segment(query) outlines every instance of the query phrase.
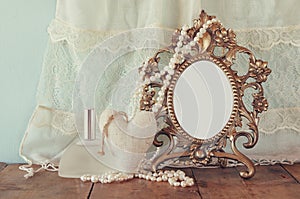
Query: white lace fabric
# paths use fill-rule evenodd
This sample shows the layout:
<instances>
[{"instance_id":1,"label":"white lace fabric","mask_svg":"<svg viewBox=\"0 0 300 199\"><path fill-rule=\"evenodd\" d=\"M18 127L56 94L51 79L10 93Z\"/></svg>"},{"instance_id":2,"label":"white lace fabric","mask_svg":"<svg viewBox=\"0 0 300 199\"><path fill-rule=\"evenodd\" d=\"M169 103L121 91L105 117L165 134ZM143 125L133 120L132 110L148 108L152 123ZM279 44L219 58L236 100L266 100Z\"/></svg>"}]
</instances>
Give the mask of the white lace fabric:
<instances>
[{"instance_id":1,"label":"white lace fabric","mask_svg":"<svg viewBox=\"0 0 300 199\"><path fill-rule=\"evenodd\" d=\"M72 97L75 81L81 66L85 58L92 50L98 44L121 30L99 30L99 28L83 27L77 26L61 19L63 15L56 14L59 16L50 23L48 31L50 37L44 59L43 68L37 92L38 105L30 121L20 148L20 155L29 163L43 164L45 162L53 162L57 165L62 152L77 135L73 113ZM290 163L300 161L300 153L298 141L300 136L300 93L299 89L300 81L300 25L294 24L274 27L244 28L235 30L239 44L251 49L257 57L267 60L272 71L268 81L264 84L266 96L269 102L269 111L262 115L259 127L263 140L259 142L256 148L246 152L260 164L271 164L275 162ZM133 67L123 67L122 75L118 71L106 73L103 84L99 84L97 88L97 94L105 92L109 93L109 82L119 79ZM142 58L147 58L142 52L137 54L128 55L131 66L139 66ZM163 26L152 21L148 26ZM118 69L118 61L112 64L112 68ZM105 100L105 96L99 95L99 100ZM268 140L267 136L272 136L272 143ZM192 14L201 9L194 8ZM175 28L180 24L171 23ZM197 14L189 17L196 18ZM128 104L127 100L121 103ZM117 45L111 48L118 48ZM58 1L58 6L62 1ZM295 151L291 155L290 151Z\"/></svg>"},{"instance_id":2,"label":"white lace fabric","mask_svg":"<svg viewBox=\"0 0 300 199\"><path fill-rule=\"evenodd\" d=\"M300 25L290 25L292 26L278 27L254 28L237 30L238 34L238 37L239 45L246 46L250 46L256 49L258 49L268 51L270 50L277 45L281 44L292 45L290 46L300 47L300 37L299 33L300 29Z\"/></svg>"},{"instance_id":3,"label":"white lace fabric","mask_svg":"<svg viewBox=\"0 0 300 199\"><path fill-rule=\"evenodd\" d=\"M87 30L75 27L70 24L59 19L54 19L50 24L48 28L48 32L52 42L66 41L72 48L75 52L84 52L89 51L97 44L115 33L117 33L117 31L99 31Z\"/></svg>"}]
</instances>

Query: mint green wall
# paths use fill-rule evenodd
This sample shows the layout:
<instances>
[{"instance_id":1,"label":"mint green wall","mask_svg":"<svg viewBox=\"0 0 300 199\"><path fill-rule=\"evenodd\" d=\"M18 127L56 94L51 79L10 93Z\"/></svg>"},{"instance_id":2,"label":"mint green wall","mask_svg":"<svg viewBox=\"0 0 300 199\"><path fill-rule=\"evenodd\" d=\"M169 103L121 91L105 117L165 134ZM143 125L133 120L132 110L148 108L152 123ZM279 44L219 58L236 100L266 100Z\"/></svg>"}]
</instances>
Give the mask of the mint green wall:
<instances>
[{"instance_id":1,"label":"mint green wall","mask_svg":"<svg viewBox=\"0 0 300 199\"><path fill-rule=\"evenodd\" d=\"M6 162L11 163L24 161L18 156L19 145L26 128L31 115L36 105L35 94L42 66L42 62L48 38L47 31L47 26L55 14L55 0L31 0L27 1L11 0L7 1L1 0L0 9L0 87L1 94L0 101L0 162Z\"/></svg>"}]
</instances>

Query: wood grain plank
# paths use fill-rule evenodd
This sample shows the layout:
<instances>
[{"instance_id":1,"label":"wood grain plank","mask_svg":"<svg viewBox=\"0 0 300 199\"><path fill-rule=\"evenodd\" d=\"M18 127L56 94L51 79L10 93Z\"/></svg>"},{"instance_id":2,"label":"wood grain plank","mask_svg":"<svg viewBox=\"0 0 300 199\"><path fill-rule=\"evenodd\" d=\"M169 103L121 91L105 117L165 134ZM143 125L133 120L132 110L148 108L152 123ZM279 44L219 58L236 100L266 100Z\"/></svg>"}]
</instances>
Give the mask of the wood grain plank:
<instances>
[{"instance_id":1,"label":"wood grain plank","mask_svg":"<svg viewBox=\"0 0 300 199\"><path fill-rule=\"evenodd\" d=\"M199 190L201 195L203 199L210 198L224 198L224 199L228 198L232 199L237 198L248 198L248 191L244 189L243 182L235 168L202 168L198 169L193 169L194 175L196 179Z\"/></svg>"},{"instance_id":2,"label":"wood grain plank","mask_svg":"<svg viewBox=\"0 0 300 199\"><path fill-rule=\"evenodd\" d=\"M34 177L27 179L23 178L24 172L19 170L18 167L20 165L14 164L16 165L9 165L1 172L0 181L0 198L67 198L86 198L88 195L92 184L87 184L83 183L78 179L68 179L59 177L56 172L48 172L44 171L37 173Z\"/></svg>"},{"instance_id":3,"label":"wood grain plank","mask_svg":"<svg viewBox=\"0 0 300 199\"><path fill-rule=\"evenodd\" d=\"M1 171L8 165L6 163L0 162L0 171Z\"/></svg>"},{"instance_id":4,"label":"wood grain plank","mask_svg":"<svg viewBox=\"0 0 300 199\"><path fill-rule=\"evenodd\" d=\"M245 185L245 191L246 189L250 198L258 199L263 198L282 198L286 199L293 198L299 198L300 192L300 185L296 183L296 181L279 165L272 166L260 166L256 167L256 173L254 177L248 180L243 180L243 184ZM240 170L240 168L237 169Z\"/></svg>"},{"instance_id":5,"label":"wood grain plank","mask_svg":"<svg viewBox=\"0 0 300 199\"><path fill-rule=\"evenodd\" d=\"M289 165L280 165L283 167L287 170L290 174L291 175L296 179L299 184L300 182L300 164L298 163L299 164Z\"/></svg>"},{"instance_id":6,"label":"wood grain plank","mask_svg":"<svg viewBox=\"0 0 300 199\"><path fill-rule=\"evenodd\" d=\"M293 183L294 181L294 179L279 165L270 165L268 166L257 166L256 169L256 174L252 178L248 180L244 180L245 184L250 185L258 185L269 184L276 185L274 184ZM237 170L240 171L243 169L241 167L237 167Z\"/></svg>"},{"instance_id":7,"label":"wood grain plank","mask_svg":"<svg viewBox=\"0 0 300 199\"><path fill-rule=\"evenodd\" d=\"M290 175L279 165L273 166L260 166L256 167L257 172L253 178L246 180L239 177L238 172L245 169L244 167L217 169L202 169L194 170L194 175L197 181L199 187L200 193L203 198L258 198L295 198L299 197L300 193L300 187Z\"/></svg>"},{"instance_id":8,"label":"wood grain plank","mask_svg":"<svg viewBox=\"0 0 300 199\"><path fill-rule=\"evenodd\" d=\"M163 199L169 198L176 199L180 199L184 198L189 199L197 199L201 198L198 192L197 186L187 187L184 188L180 187L174 187L170 186L168 182L153 182L135 178L129 181L120 183L102 184L98 183L94 185L92 193L90 198L124 198L130 198L149 199L153 198L158 199L156 198ZM188 176L188 172L187 173Z\"/></svg>"}]
</instances>

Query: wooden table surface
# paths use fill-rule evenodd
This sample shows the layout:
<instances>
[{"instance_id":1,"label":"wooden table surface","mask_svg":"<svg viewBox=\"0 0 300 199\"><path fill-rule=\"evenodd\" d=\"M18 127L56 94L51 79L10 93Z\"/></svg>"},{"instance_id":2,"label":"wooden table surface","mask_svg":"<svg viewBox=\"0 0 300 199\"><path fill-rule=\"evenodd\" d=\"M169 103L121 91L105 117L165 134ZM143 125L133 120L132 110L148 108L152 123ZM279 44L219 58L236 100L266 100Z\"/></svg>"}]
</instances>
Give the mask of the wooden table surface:
<instances>
[{"instance_id":1,"label":"wooden table surface","mask_svg":"<svg viewBox=\"0 0 300 199\"><path fill-rule=\"evenodd\" d=\"M242 169L241 167L233 168L185 169L185 172L190 176L194 177L196 184L192 187L186 188L176 187L172 187L166 182L157 183L140 179L134 179L126 182L107 184L100 184L84 183L77 179L72 179L60 178L57 173L44 171L36 174L34 177L27 179L23 178L24 173L18 169L19 164L8 165L4 163L0 163L0 198L20 198L24 199L31 198L61 198L65 199L84 198L114 198L149 199L154 198L159 199L170 198L174 199L179 198L190 199L197 198L208 198L215 199L228 198L232 199L237 198L257 198L259 199L272 198L286 199L291 198L300 198L300 164L290 165L258 166L256 174L253 178L246 180L239 178L238 171Z\"/></svg>"}]
</instances>

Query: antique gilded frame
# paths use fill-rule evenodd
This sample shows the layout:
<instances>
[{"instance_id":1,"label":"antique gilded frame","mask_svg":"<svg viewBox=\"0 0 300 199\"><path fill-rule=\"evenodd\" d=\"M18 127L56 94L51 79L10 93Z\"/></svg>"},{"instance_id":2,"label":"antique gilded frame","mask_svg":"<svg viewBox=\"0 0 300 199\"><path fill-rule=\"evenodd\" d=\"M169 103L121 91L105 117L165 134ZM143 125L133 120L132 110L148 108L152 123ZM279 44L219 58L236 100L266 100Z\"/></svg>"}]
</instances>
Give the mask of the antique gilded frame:
<instances>
[{"instance_id":1,"label":"antique gilded frame","mask_svg":"<svg viewBox=\"0 0 300 199\"><path fill-rule=\"evenodd\" d=\"M231 29L226 29L219 20L216 20L215 16L209 16L203 10L198 19L194 20L194 25L186 29L186 39L182 41L184 46L192 40L196 41L195 45L191 47L190 51L182 54L182 60L174 65L174 73L170 74L167 73L156 79L151 77L161 70L158 66L161 54L167 52L173 54L178 50L176 44L179 40L183 29L177 29L173 35L171 45L164 49L160 50L144 64L147 70L142 74L144 82L142 96L140 100L140 110L152 111L153 107L156 102L155 97L161 88L168 75L171 77L169 86L164 91L164 100L156 115L157 119L163 118L167 125L156 134L153 144L157 147L168 144L167 149L153 158L151 163L153 171L165 165L176 167L199 167L217 165L225 167L229 159L242 163L247 167L247 170L240 172L240 176L244 178L251 178L255 173L255 168L253 162L245 155L238 150L237 145L238 138L244 137L248 140L242 145L246 148L251 148L255 146L258 140L258 130L259 114L268 109L268 103L264 95L262 84L267 78L271 71L267 66L267 62L255 58L254 54L248 49L237 44L236 35ZM211 138L207 139L199 139L192 136L181 127L174 111L173 100L174 90L177 81L182 73L193 63L202 60L206 60L215 63L226 75L231 85L233 98L233 106L230 118L221 131ZM238 53L249 55L248 70L244 75L239 75L237 71L232 68L235 63L234 61ZM256 91L252 93L252 103L250 108L246 107L243 97L245 93L250 87ZM227 153L224 149L228 143L232 151ZM162 135L167 136L168 142L158 139ZM198 40L193 38L202 35Z\"/></svg>"}]
</instances>

